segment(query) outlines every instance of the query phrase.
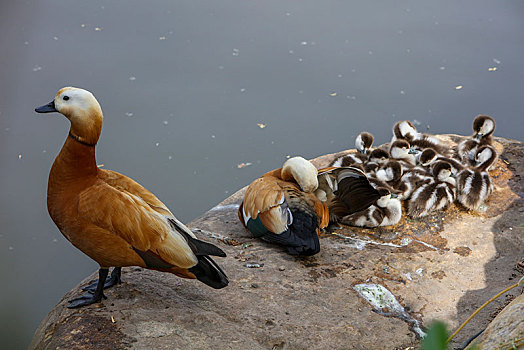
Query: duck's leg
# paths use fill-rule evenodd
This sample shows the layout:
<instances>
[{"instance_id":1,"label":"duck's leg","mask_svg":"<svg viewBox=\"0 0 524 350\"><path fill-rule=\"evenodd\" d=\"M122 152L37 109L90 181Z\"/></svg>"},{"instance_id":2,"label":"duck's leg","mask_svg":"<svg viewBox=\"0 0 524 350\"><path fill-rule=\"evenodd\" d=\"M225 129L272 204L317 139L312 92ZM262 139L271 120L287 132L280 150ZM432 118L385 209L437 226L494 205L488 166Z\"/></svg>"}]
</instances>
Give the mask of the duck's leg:
<instances>
[{"instance_id":1,"label":"duck's leg","mask_svg":"<svg viewBox=\"0 0 524 350\"><path fill-rule=\"evenodd\" d=\"M115 267L109 277L106 278L105 281L103 288L105 289L121 283L121 267ZM99 282L98 281L100 280L95 280L94 282L87 286L82 288L83 291L87 291L92 294L95 293Z\"/></svg>"},{"instance_id":2,"label":"duck's leg","mask_svg":"<svg viewBox=\"0 0 524 350\"><path fill-rule=\"evenodd\" d=\"M76 308L86 306L94 303L101 302L102 298L106 298L103 292L104 286L104 282L108 274L109 269L104 269L100 268L99 271L99 277L97 286L96 291L92 294L88 293L75 299L69 300L70 306L69 304L68 308Z\"/></svg>"}]
</instances>

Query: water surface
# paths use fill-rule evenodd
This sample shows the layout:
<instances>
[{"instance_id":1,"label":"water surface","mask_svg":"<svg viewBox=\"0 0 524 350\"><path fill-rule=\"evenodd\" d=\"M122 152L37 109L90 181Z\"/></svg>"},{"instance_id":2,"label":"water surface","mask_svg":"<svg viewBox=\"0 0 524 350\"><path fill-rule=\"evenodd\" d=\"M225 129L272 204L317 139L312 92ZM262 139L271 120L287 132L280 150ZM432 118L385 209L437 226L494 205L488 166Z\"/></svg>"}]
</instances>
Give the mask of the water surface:
<instances>
[{"instance_id":1,"label":"water surface","mask_svg":"<svg viewBox=\"0 0 524 350\"><path fill-rule=\"evenodd\" d=\"M524 52L524 4L521 0L498 2L473 0L428 2L424 1L226 1L41 1L4 1L0 6L0 175L0 264L2 283L0 303L0 337L3 349L26 348L36 327L58 300L88 274L97 269L97 265L68 243L48 217L45 200L48 171L67 134L68 122L58 114L37 115L32 109L50 101L59 88L70 85L86 88L94 93L104 109L104 126L97 153L99 164L133 177L161 198L181 220L190 221L262 173L280 166L287 155L301 155L310 158L352 147L354 138L363 129L373 133L379 143L389 140L393 122L400 119L416 120L419 129L440 133L470 134L472 118L479 113L491 114L498 121L496 135L522 140L524 101L522 91Z\"/></svg>"}]
</instances>

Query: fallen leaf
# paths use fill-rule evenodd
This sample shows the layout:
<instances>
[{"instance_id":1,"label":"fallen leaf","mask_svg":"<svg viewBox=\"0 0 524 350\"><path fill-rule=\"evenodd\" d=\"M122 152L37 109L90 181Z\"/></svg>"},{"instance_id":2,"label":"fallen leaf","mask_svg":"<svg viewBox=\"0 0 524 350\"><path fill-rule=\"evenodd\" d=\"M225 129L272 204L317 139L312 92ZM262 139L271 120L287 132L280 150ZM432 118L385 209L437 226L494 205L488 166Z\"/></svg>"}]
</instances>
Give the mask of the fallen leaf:
<instances>
[{"instance_id":1,"label":"fallen leaf","mask_svg":"<svg viewBox=\"0 0 524 350\"><path fill-rule=\"evenodd\" d=\"M332 92L331 94L330 92L330 96L337 96L337 93L336 92Z\"/></svg>"},{"instance_id":2,"label":"fallen leaf","mask_svg":"<svg viewBox=\"0 0 524 350\"><path fill-rule=\"evenodd\" d=\"M257 123L257 126L262 129L266 127L266 124L261 123Z\"/></svg>"},{"instance_id":3,"label":"fallen leaf","mask_svg":"<svg viewBox=\"0 0 524 350\"><path fill-rule=\"evenodd\" d=\"M237 165L237 168L243 168L247 166L251 165L253 164L248 162L246 163L241 163Z\"/></svg>"},{"instance_id":4,"label":"fallen leaf","mask_svg":"<svg viewBox=\"0 0 524 350\"><path fill-rule=\"evenodd\" d=\"M457 90L459 90L463 88L463 86L461 85L459 85L454 88Z\"/></svg>"}]
</instances>

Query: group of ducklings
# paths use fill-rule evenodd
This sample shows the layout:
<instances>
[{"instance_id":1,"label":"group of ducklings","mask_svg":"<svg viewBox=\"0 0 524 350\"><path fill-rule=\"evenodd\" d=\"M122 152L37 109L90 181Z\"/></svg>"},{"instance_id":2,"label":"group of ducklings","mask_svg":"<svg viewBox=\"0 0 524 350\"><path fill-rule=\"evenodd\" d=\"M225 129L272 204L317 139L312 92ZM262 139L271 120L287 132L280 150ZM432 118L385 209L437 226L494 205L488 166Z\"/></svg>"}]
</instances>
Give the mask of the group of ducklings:
<instances>
[{"instance_id":1,"label":"group of ducklings","mask_svg":"<svg viewBox=\"0 0 524 350\"><path fill-rule=\"evenodd\" d=\"M285 162L282 168L268 172L249 185L238 212L240 222L256 237L286 247L291 255L313 255L321 250L317 234L331 222L362 227L374 227L394 225L399 222L403 210L401 201L405 201L408 215L415 218L425 216L435 211L444 210L457 201L469 210L477 210L494 189L488 171L496 162L497 152L493 145L492 135L495 128L495 121L488 115L478 115L473 122L474 134L455 146L450 146L433 135L418 132L410 121L398 121L393 128L393 136L390 143L373 148L374 135L363 131L356 137L355 145L358 152L345 154L334 159L327 168L318 169L302 157L294 157Z\"/></svg>"},{"instance_id":2,"label":"group of ducklings","mask_svg":"<svg viewBox=\"0 0 524 350\"><path fill-rule=\"evenodd\" d=\"M469 210L478 210L493 190L493 185L488 172L497 160L497 152L493 145L493 133L495 129L495 121L491 116L479 115L474 119L473 126L474 134L461 142L455 147L451 147L432 135L420 133L410 121L398 121L393 128L393 136L390 144L385 144L373 149L373 136L367 132L360 133L355 140L355 146L359 153L340 156L331 162L331 166L350 166L357 167L364 171L372 186L386 193L391 192L393 196L382 198L363 212L343 217L339 221L348 225L370 227L384 226L396 224L400 219L402 211L401 201L407 201L407 214L414 218L426 216L432 212L447 209L455 200Z\"/></svg>"}]
</instances>

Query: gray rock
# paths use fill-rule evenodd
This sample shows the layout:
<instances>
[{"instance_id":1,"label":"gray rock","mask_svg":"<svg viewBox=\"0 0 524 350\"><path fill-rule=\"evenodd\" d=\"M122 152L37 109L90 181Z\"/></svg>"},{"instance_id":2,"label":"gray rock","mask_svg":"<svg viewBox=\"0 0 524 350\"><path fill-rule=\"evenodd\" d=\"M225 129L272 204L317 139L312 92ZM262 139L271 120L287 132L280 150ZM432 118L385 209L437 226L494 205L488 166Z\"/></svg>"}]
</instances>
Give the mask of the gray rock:
<instances>
[{"instance_id":1,"label":"gray rock","mask_svg":"<svg viewBox=\"0 0 524 350\"><path fill-rule=\"evenodd\" d=\"M372 349L403 349L417 345L422 326L435 319L443 320L453 330L479 306L502 289L516 282L523 274L514 268L522 258L524 242L523 202L524 144L498 137L496 146L502 153L496 168L491 173L497 189L485 204L485 211L473 214L453 205L447 212L416 220L402 219L396 226L373 229L342 227L328 231L321 236L321 252L313 257L299 258L290 256L282 249L253 238L244 229L237 218L237 208L245 189L239 191L190 224L197 236L219 245L229 256L225 259L216 259L230 277L230 286L220 290L214 290L194 280L184 280L168 274L137 268L123 268L123 283L106 291L108 299L97 305L71 310L66 308L67 300L81 293L80 288L97 275L92 275L67 294L42 322L31 343L30 349L150 349ZM485 328L504 304L504 296L481 312L457 336L454 344L461 344L472 335ZM314 159L316 166L325 166L336 154L330 154ZM458 136L448 135L441 138L456 143ZM509 292L507 298L518 294L520 289ZM260 268L248 268L253 263L259 264Z\"/></svg>"}]
</instances>

